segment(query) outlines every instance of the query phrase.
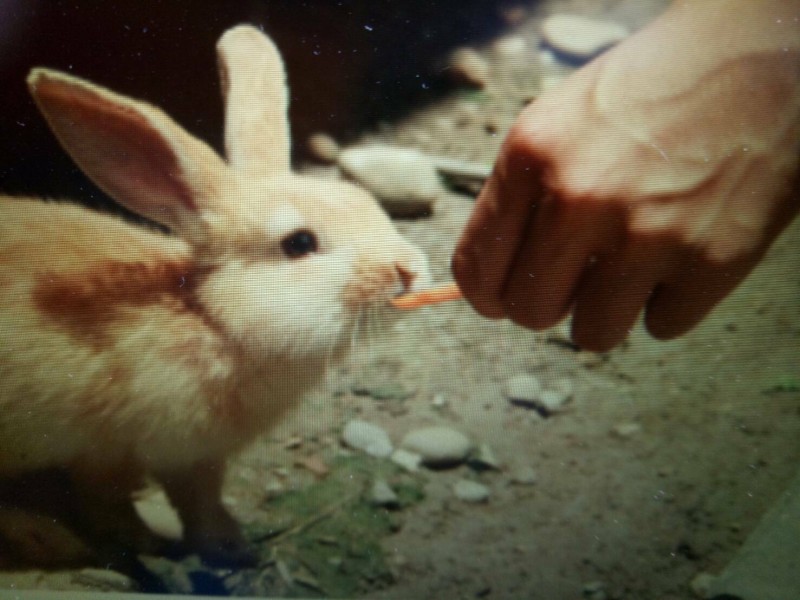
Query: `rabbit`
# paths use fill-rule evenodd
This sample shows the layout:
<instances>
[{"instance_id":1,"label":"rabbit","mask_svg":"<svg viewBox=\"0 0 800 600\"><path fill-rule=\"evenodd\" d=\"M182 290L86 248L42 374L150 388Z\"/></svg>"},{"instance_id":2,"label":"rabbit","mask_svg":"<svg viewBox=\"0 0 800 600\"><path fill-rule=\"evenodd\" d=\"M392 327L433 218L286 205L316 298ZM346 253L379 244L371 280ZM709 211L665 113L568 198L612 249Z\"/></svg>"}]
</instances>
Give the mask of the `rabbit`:
<instances>
[{"instance_id":1,"label":"rabbit","mask_svg":"<svg viewBox=\"0 0 800 600\"><path fill-rule=\"evenodd\" d=\"M382 310L395 295L424 287L431 281L424 252L401 236L371 195L351 183L310 178L291 172L285 72L281 58L271 39L250 25L239 25L225 32L216 45L225 106L225 160L155 107L120 95L67 74L37 67L27 78L31 94L64 149L90 178L118 203L164 228L146 227L66 201L1 197L0 207L0 478L11 478L47 468L67 469L80 501L100 533L138 540L145 536L130 497L148 475L163 487L183 523L183 543L209 563L237 564L253 557L237 523L220 502L226 460L275 424L350 346L363 317Z\"/></svg>"}]
</instances>

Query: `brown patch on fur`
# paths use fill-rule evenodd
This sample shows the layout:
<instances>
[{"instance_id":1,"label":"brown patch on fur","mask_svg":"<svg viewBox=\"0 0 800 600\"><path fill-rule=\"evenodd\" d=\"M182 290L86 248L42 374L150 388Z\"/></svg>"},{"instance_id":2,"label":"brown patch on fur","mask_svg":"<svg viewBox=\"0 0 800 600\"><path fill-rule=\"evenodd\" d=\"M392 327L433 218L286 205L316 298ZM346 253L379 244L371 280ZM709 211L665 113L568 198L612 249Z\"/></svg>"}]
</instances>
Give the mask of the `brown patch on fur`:
<instances>
[{"instance_id":1,"label":"brown patch on fur","mask_svg":"<svg viewBox=\"0 0 800 600\"><path fill-rule=\"evenodd\" d=\"M197 270L191 261L172 261L148 263L106 260L98 263L88 269L70 273L45 273L38 276L33 291L33 299L38 310L55 324L100 350L114 342L108 327L121 319L123 309L159 304L166 306L178 313L193 313L210 324L210 319L198 302L195 293L198 286L209 273Z\"/></svg>"}]
</instances>

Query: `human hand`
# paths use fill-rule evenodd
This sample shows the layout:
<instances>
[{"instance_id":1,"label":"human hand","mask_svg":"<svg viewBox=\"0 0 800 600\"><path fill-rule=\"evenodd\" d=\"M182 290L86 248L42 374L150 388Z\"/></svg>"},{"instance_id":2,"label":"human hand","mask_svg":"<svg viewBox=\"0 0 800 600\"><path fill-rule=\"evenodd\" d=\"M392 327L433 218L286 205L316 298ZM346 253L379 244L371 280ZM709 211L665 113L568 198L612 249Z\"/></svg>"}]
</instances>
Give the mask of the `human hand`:
<instances>
[{"instance_id":1,"label":"human hand","mask_svg":"<svg viewBox=\"0 0 800 600\"><path fill-rule=\"evenodd\" d=\"M787 45L773 32L759 32L736 43L736 26L714 37L715 15L698 16L682 5L541 96L522 112L507 138L454 254L453 272L465 296L479 313L492 318L507 317L526 327L540 329L552 326L572 311L572 337L579 346L594 351L607 351L625 338L644 308L646 328L657 338L674 338L691 329L754 268L770 244L798 210L798 142L800 138L800 92L796 30L783 36L795 42ZM758 24L756 3L745 1L735 21L746 30ZM709 29L698 45L697 20ZM725 9L737 8L734 0Z\"/></svg>"}]
</instances>

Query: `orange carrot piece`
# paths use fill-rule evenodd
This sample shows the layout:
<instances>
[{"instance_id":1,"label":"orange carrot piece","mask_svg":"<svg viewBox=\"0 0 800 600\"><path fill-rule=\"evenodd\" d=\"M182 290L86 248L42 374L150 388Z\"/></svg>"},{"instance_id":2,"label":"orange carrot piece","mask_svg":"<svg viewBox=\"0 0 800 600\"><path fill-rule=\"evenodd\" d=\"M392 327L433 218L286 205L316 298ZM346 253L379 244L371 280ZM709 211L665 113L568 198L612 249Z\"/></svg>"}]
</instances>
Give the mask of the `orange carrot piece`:
<instances>
[{"instance_id":1,"label":"orange carrot piece","mask_svg":"<svg viewBox=\"0 0 800 600\"><path fill-rule=\"evenodd\" d=\"M455 282L451 282L440 286L406 294L394 298L390 301L393 306L400 309L414 309L437 303L454 300L462 298L462 293Z\"/></svg>"}]
</instances>

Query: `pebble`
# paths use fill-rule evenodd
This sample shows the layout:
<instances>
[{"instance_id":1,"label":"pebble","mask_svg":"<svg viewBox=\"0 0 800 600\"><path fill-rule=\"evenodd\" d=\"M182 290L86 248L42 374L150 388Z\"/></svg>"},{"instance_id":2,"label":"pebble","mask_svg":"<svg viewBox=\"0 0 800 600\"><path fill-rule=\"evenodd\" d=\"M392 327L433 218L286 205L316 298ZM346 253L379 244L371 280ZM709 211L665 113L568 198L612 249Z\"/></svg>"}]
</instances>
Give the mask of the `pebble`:
<instances>
[{"instance_id":1,"label":"pebble","mask_svg":"<svg viewBox=\"0 0 800 600\"><path fill-rule=\"evenodd\" d=\"M335 163L338 157L340 151L340 147L336 140L327 134L321 132L317 132L308 137L307 146L313 157L325 163Z\"/></svg>"},{"instance_id":2,"label":"pebble","mask_svg":"<svg viewBox=\"0 0 800 600\"><path fill-rule=\"evenodd\" d=\"M129 577L119 572L108 569L94 568L84 568L74 577L74 581L89 585L97 590L122 592L126 592L135 590L136 586L135 582Z\"/></svg>"},{"instance_id":3,"label":"pebble","mask_svg":"<svg viewBox=\"0 0 800 600\"><path fill-rule=\"evenodd\" d=\"M478 450L468 459L469 466L476 470L500 470L500 463L496 458L492 449L488 444L483 443L479 445Z\"/></svg>"},{"instance_id":4,"label":"pebble","mask_svg":"<svg viewBox=\"0 0 800 600\"><path fill-rule=\"evenodd\" d=\"M403 449L420 455L423 465L434 467L452 466L464 462L473 446L468 438L460 432L446 427L428 427L411 431L405 437L399 446Z\"/></svg>"},{"instance_id":5,"label":"pebble","mask_svg":"<svg viewBox=\"0 0 800 600\"><path fill-rule=\"evenodd\" d=\"M634 422L618 423L611 430L612 435L624 439L630 438L641 432L642 428L640 424Z\"/></svg>"},{"instance_id":6,"label":"pebble","mask_svg":"<svg viewBox=\"0 0 800 600\"><path fill-rule=\"evenodd\" d=\"M585 60L590 58L628 36L630 32L623 26L613 22L590 19L582 16L563 14L556 14L547 18L542 24L542 35L545 42L556 51L575 59Z\"/></svg>"},{"instance_id":7,"label":"pebble","mask_svg":"<svg viewBox=\"0 0 800 600\"><path fill-rule=\"evenodd\" d=\"M584 584L582 588L582 597L588 600L605 600L608 598L605 583L601 581L592 581Z\"/></svg>"},{"instance_id":8,"label":"pebble","mask_svg":"<svg viewBox=\"0 0 800 600\"><path fill-rule=\"evenodd\" d=\"M490 490L486 486L471 480L462 479L455 483L453 487L453 491L457 498L463 501L473 503L479 503L487 501L490 495Z\"/></svg>"},{"instance_id":9,"label":"pebble","mask_svg":"<svg viewBox=\"0 0 800 600\"><path fill-rule=\"evenodd\" d=\"M537 484L538 476L535 470L529 466L524 466L516 469L511 476L511 481L516 484L528 486Z\"/></svg>"},{"instance_id":10,"label":"pebble","mask_svg":"<svg viewBox=\"0 0 800 600\"><path fill-rule=\"evenodd\" d=\"M393 452L390 458L392 462L393 462L404 469L410 472L416 472L419 468L422 462L422 457L418 454L399 448Z\"/></svg>"},{"instance_id":11,"label":"pebble","mask_svg":"<svg viewBox=\"0 0 800 600\"><path fill-rule=\"evenodd\" d=\"M410 218L430 215L436 201L443 189L435 166L429 158L418 151L377 144L355 147L343 150L338 156L338 164L342 172L348 177L361 185L376 196L386 211L393 217Z\"/></svg>"},{"instance_id":12,"label":"pebble","mask_svg":"<svg viewBox=\"0 0 800 600\"><path fill-rule=\"evenodd\" d=\"M397 507L399 504L399 500L396 494L386 481L382 480L376 480L373 484L370 493L370 500L375 506L390 507Z\"/></svg>"},{"instance_id":13,"label":"pebble","mask_svg":"<svg viewBox=\"0 0 800 600\"><path fill-rule=\"evenodd\" d=\"M489 80L489 66L486 60L475 50L471 48L458 48L452 55L450 59L450 73L459 80L479 88L484 88L487 84Z\"/></svg>"},{"instance_id":14,"label":"pebble","mask_svg":"<svg viewBox=\"0 0 800 600\"><path fill-rule=\"evenodd\" d=\"M356 420L352 420L346 424L342 434L342 440L348 447L362 451L371 456L382 458L388 457L392 454L393 448L387 433L381 427L364 421Z\"/></svg>"},{"instance_id":15,"label":"pebble","mask_svg":"<svg viewBox=\"0 0 800 600\"><path fill-rule=\"evenodd\" d=\"M513 376L506 381L504 387L504 394L508 400L514 403L533 407L541 392L541 385L539 381L535 376L526 374Z\"/></svg>"}]
</instances>

